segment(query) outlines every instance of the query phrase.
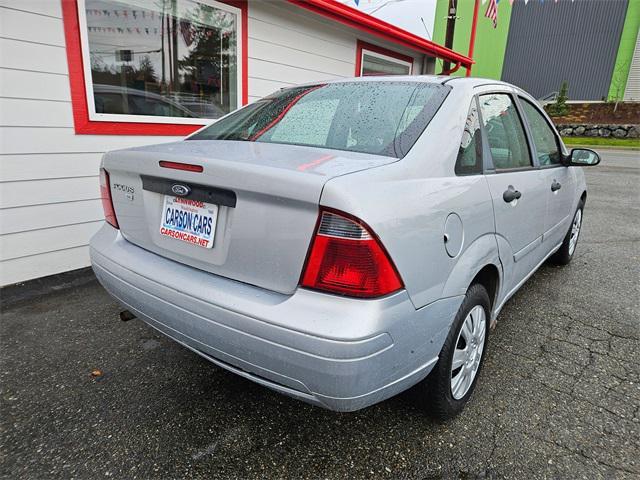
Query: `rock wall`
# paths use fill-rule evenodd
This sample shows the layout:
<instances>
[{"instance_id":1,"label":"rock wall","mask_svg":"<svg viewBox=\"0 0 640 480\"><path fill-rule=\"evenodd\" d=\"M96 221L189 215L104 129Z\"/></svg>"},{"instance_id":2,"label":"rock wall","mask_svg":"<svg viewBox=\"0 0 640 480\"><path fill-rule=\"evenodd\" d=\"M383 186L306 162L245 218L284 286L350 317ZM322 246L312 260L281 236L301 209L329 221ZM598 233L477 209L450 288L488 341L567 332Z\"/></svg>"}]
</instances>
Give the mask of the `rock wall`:
<instances>
[{"instance_id":1,"label":"rock wall","mask_svg":"<svg viewBox=\"0 0 640 480\"><path fill-rule=\"evenodd\" d=\"M555 125L561 135L569 137L573 136L580 137L584 136L589 137L603 137L626 138L633 139L640 138L640 124L624 124L620 125L614 124L606 124L602 125L592 124L564 124L560 123Z\"/></svg>"}]
</instances>

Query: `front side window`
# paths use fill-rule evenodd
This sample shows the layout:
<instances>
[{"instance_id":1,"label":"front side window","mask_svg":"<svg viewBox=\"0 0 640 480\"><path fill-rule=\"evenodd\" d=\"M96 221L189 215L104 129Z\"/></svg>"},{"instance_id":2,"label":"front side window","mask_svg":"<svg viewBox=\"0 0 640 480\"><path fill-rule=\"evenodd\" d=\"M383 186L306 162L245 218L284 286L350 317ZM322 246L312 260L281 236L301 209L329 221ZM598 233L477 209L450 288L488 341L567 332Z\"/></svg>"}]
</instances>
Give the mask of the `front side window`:
<instances>
[{"instance_id":1,"label":"front side window","mask_svg":"<svg viewBox=\"0 0 640 480\"><path fill-rule=\"evenodd\" d=\"M521 98L521 103L523 107L524 113L528 121L535 146L539 164L542 166L561 164L561 156L556 136L546 120L536 107L526 100Z\"/></svg>"},{"instance_id":2,"label":"front side window","mask_svg":"<svg viewBox=\"0 0 640 480\"><path fill-rule=\"evenodd\" d=\"M391 156L399 158L406 154L424 130L444 100L450 88L444 85L413 82L391 82L369 81L360 82L335 83L286 89L264 98L220 120L194 135L188 140L225 140L261 142L311 146Z\"/></svg>"},{"instance_id":3,"label":"front side window","mask_svg":"<svg viewBox=\"0 0 640 480\"><path fill-rule=\"evenodd\" d=\"M489 145L494 166L498 170L532 167L531 158L522 122L510 95L506 94L488 94L479 96L483 124Z\"/></svg>"},{"instance_id":4,"label":"front side window","mask_svg":"<svg viewBox=\"0 0 640 480\"><path fill-rule=\"evenodd\" d=\"M454 172L458 175L465 175L481 173L483 169L480 128L480 123L477 105L475 97L471 104L464 128L461 143L459 149Z\"/></svg>"},{"instance_id":5,"label":"front side window","mask_svg":"<svg viewBox=\"0 0 640 480\"><path fill-rule=\"evenodd\" d=\"M238 107L240 95L239 68L240 13L238 9L213 0L78 0L82 46L89 113L92 120L147 122L203 123L199 118L218 118Z\"/></svg>"}]
</instances>

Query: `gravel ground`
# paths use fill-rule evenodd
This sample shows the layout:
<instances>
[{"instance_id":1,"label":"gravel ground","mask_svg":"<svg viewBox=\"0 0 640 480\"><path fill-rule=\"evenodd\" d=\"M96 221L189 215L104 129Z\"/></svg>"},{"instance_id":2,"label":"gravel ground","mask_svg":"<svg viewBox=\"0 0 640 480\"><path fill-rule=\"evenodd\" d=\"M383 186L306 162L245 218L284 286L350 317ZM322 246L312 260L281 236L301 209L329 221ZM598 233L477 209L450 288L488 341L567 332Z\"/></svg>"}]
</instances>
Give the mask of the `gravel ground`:
<instances>
[{"instance_id":1,"label":"gravel ground","mask_svg":"<svg viewBox=\"0 0 640 480\"><path fill-rule=\"evenodd\" d=\"M608 152L601 166L588 170L589 193L582 236L574 261L567 267L543 266L506 306L491 337L487 360L473 399L461 416L445 424L434 423L419 407L412 391L357 413L334 413L294 401L217 368L136 320L123 323L117 319L119 308L94 280L80 281L31 299L28 286L3 305L0 335L0 476L6 478L174 478L178 477L295 478L636 478L640 477L640 268L639 264L640 214L640 161L638 152ZM95 368L103 374L92 378Z\"/></svg>"}]
</instances>

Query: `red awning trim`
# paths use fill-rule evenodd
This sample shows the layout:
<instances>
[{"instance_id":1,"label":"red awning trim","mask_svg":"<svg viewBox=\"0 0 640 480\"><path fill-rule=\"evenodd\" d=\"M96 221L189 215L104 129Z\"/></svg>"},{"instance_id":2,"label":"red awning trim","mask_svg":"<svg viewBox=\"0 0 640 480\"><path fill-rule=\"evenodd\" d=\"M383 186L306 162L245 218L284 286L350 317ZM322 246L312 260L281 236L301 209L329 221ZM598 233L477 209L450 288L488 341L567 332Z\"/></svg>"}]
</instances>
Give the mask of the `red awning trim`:
<instances>
[{"instance_id":1,"label":"red awning trim","mask_svg":"<svg viewBox=\"0 0 640 480\"><path fill-rule=\"evenodd\" d=\"M459 63L461 67L468 68L475 62L468 57L388 23L334 0L287 0L288 2L317 14L385 40L414 50L423 53L455 63Z\"/></svg>"}]
</instances>

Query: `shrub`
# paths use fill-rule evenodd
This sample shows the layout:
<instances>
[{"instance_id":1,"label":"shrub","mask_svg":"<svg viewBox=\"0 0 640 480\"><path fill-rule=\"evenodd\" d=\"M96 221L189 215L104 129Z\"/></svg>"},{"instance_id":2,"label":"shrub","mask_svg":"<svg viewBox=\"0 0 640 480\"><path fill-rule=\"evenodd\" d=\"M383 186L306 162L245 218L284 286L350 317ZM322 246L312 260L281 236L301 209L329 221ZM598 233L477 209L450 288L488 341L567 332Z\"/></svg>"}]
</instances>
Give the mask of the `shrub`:
<instances>
[{"instance_id":1,"label":"shrub","mask_svg":"<svg viewBox=\"0 0 640 480\"><path fill-rule=\"evenodd\" d=\"M553 117L556 116L562 116L566 115L570 111L566 103L568 99L568 85L566 81L564 81L561 86L557 97L555 103L549 105L548 110L549 115Z\"/></svg>"}]
</instances>

